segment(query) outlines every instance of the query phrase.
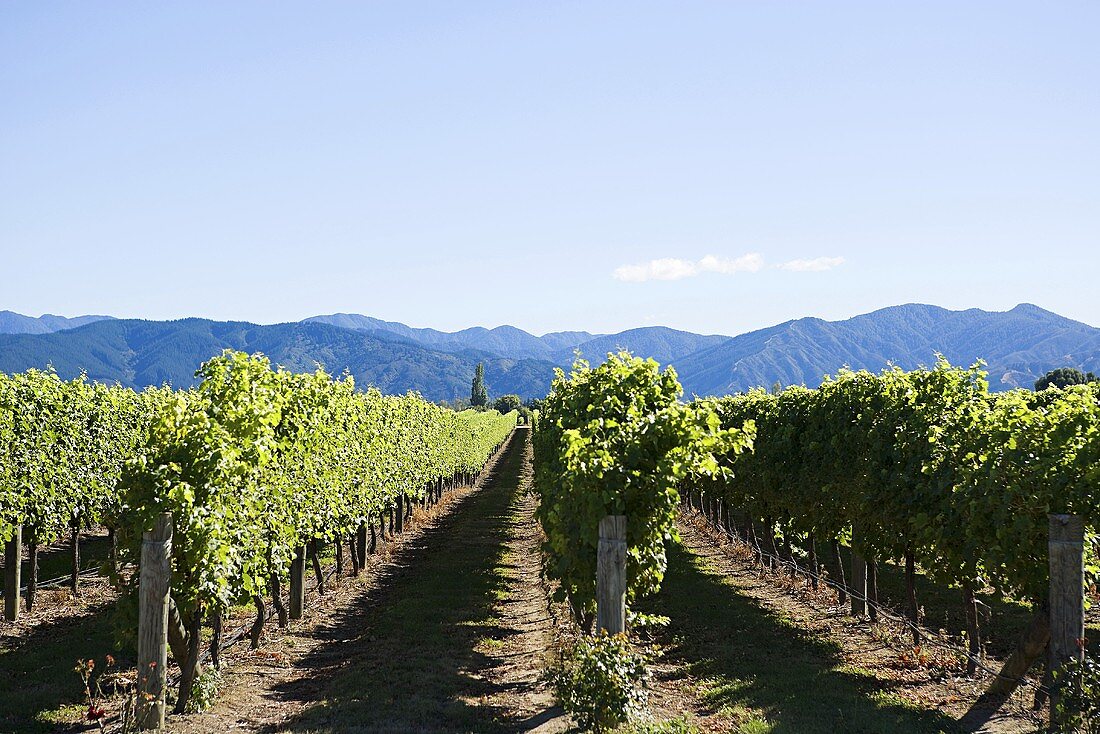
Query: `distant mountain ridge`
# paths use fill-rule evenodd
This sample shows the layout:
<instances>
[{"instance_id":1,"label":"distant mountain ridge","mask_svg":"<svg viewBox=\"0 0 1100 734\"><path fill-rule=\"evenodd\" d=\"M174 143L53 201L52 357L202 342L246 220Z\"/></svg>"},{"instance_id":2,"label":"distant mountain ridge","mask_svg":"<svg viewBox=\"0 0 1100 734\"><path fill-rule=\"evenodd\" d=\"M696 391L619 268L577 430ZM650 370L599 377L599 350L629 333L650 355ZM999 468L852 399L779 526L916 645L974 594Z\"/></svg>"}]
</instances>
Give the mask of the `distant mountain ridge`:
<instances>
[{"instance_id":1,"label":"distant mountain ridge","mask_svg":"<svg viewBox=\"0 0 1100 734\"><path fill-rule=\"evenodd\" d=\"M572 361L574 352L578 352L584 358L593 363L602 362L608 353L625 349L635 354L652 358L663 364L675 364L683 357L730 341L731 337L718 335L701 335L660 326L635 328L612 335L599 336L581 343L568 350L561 350L554 356L559 363L568 364Z\"/></svg>"},{"instance_id":2,"label":"distant mountain ridge","mask_svg":"<svg viewBox=\"0 0 1100 734\"><path fill-rule=\"evenodd\" d=\"M113 319L109 316L93 315L80 316L71 318L49 314L45 314L39 317L31 317L3 309L0 313L0 334L37 334L50 333L62 330L74 328L97 321Z\"/></svg>"},{"instance_id":3,"label":"distant mountain ridge","mask_svg":"<svg viewBox=\"0 0 1100 734\"><path fill-rule=\"evenodd\" d=\"M450 351L458 349L472 348L517 358L552 359L564 350L570 350L577 345L592 339L595 335L585 332L555 332L538 337L515 327L506 325L493 328L474 327L456 332L444 332L429 328L416 328L363 315L340 313L306 318L303 323L319 322L360 331L377 331L393 333L429 347Z\"/></svg>"},{"instance_id":4,"label":"distant mountain ridge","mask_svg":"<svg viewBox=\"0 0 1100 734\"><path fill-rule=\"evenodd\" d=\"M985 361L993 391L1031 386L1038 377L1057 366L1072 366L1088 371L1100 366L1100 329L1066 318L1030 304L1021 304L1006 312L989 312L978 309L955 311L919 303L886 308L838 322L804 318L735 337L709 349L687 355L675 362L686 391L704 395L740 391L756 386L804 384L815 388L824 376L844 366L877 371L891 363L906 369L932 364L940 352L953 364L968 366L980 359Z\"/></svg>"},{"instance_id":5,"label":"distant mountain ridge","mask_svg":"<svg viewBox=\"0 0 1100 734\"><path fill-rule=\"evenodd\" d=\"M275 362L300 371L322 362L331 372L350 371L360 385L372 384L386 392L417 390L431 400L467 398L475 364L484 361L490 394L517 393L527 398L545 395L555 366L568 367L577 352L593 363L621 348L675 367L688 395L720 395L773 384L818 386L823 376L846 366L879 371L888 364L909 368L933 363L938 352L959 366L985 360L993 390L1031 386L1036 378L1052 368L1067 366L1100 372L1100 330L1026 303L1002 313L972 309L957 311L921 304L905 304L834 322L811 317L794 320L734 337L696 334L663 327L642 327L606 336L580 331L534 335L512 326L467 329L453 333L409 326L355 314L316 316L297 323L269 325L189 319L164 322L83 317L83 325L50 332L0 334L0 371L11 372L52 364L64 378L85 370L92 379L140 387L167 381L178 386L191 385L197 365L226 348L265 352ZM0 330L26 327L26 317L1 311ZM61 321L41 322L41 327L78 322L53 316Z\"/></svg>"},{"instance_id":6,"label":"distant mountain ridge","mask_svg":"<svg viewBox=\"0 0 1100 734\"><path fill-rule=\"evenodd\" d=\"M550 363L508 358L474 350L450 353L431 350L395 335L390 341L374 335L320 323L295 323L264 326L241 322L220 322L193 318L166 322L131 320L98 321L75 330L39 335L0 335L0 371L9 373L52 364L62 377L71 378L83 371L93 380L118 383L137 388L168 383L181 388L194 384L194 373L201 363L227 349L264 353L275 363L296 371L312 371L318 362L337 375L347 370L361 387L373 385L390 394L416 390L433 401L469 397L470 379L478 362L485 363L486 382L496 394L515 393L533 396L532 386L546 384L553 367Z\"/></svg>"}]
</instances>

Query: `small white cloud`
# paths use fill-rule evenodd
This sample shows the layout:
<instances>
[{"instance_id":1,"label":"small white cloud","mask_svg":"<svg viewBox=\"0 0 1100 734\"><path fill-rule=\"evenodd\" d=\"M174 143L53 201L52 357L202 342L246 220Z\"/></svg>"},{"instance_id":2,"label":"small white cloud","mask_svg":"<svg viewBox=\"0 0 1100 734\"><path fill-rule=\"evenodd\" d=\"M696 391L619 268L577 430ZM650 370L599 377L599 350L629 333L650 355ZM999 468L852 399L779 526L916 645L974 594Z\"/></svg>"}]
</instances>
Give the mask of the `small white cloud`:
<instances>
[{"instance_id":1,"label":"small white cloud","mask_svg":"<svg viewBox=\"0 0 1100 734\"><path fill-rule=\"evenodd\" d=\"M797 259L785 262L776 267L784 270L800 272L818 272L830 270L844 263L846 258L840 257L820 257L812 259Z\"/></svg>"},{"instance_id":2,"label":"small white cloud","mask_svg":"<svg viewBox=\"0 0 1100 734\"><path fill-rule=\"evenodd\" d=\"M649 261L648 263L621 266L613 271L613 277L618 280L629 282L643 282L651 280L678 280L698 274L698 267L696 263L682 259L672 258L663 258Z\"/></svg>"},{"instance_id":3,"label":"small white cloud","mask_svg":"<svg viewBox=\"0 0 1100 734\"><path fill-rule=\"evenodd\" d=\"M674 258L660 258L643 263L620 266L611 273L615 279L626 282L645 282L653 280L673 281L695 276L705 273L716 273L730 275L743 272L748 273L758 272L768 267L790 271L805 272L818 272L830 270L845 262L844 257L821 257L810 259L796 259L769 267L760 253L748 253L737 258L721 258L710 254L697 261Z\"/></svg>"},{"instance_id":4,"label":"small white cloud","mask_svg":"<svg viewBox=\"0 0 1100 734\"><path fill-rule=\"evenodd\" d=\"M750 253L740 257L731 259L727 258L718 258L712 255L707 255L698 262L698 270L708 272L715 272L725 274L733 274L739 272L757 272L765 267L764 258L758 253Z\"/></svg>"}]
</instances>

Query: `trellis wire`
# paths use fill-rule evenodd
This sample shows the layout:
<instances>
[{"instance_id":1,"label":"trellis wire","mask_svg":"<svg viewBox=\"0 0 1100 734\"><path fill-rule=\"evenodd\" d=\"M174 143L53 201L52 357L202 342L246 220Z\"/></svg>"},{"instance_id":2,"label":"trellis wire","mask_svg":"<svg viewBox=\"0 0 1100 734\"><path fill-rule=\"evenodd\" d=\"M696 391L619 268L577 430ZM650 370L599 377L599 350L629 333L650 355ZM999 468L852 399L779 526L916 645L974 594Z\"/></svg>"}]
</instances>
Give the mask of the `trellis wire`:
<instances>
[{"instance_id":1,"label":"trellis wire","mask_svg":"<svg viewBox=\"0 0 1100 734\"><path fill-rule=\"evenodd\" d=\"M740 544L747 547L762 558L768 558L806 577L811 578L868 605L873 608L883 617L905 626L932 644L956 654L960 654L982 671L998 679L1002 678L1001 673L986 666L981 659L973 655L969 651L945 641L930 631L917 625L897 611L886 607L849 587L820 574L815 574L808 570L804 569L795 562L770 553L759 547L749 543L735 533L710 520L703 512L692 508L693 512L701 517L707 525ZM1020 684L1031 687L1049 697L1051 691L1040 683L1023 676L1016 680Z\"/></svg>"}]
</instances>

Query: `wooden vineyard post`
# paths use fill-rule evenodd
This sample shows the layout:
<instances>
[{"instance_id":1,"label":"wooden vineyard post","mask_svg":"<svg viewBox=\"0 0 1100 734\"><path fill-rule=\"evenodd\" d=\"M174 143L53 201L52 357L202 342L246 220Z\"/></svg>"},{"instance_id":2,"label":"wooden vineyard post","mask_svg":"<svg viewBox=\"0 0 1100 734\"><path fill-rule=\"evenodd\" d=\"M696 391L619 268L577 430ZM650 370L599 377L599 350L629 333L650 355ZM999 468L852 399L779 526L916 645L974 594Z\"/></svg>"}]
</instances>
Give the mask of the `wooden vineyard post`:
<instances>
[{"instance_id":1,"label":"wooden vineyard post","mask_svg":"<svg viewBox=\"0 0 1100 734\"><path fill-rule=\"evenodd\" d=\"M367 553L367 543L368 525L370 521L369 515L366 521L361 522L357 530L355 538L356 548L358 555L360 567L365 567L365 561Z\"/></svg>"},{"instance_id":2,"label":"wooden vineyard post","mask_svg":"<svg viewBox=\"0 0 1100 734\"><path fill-rule=\"evenodd\" d=\"M71 537L71 547L70 549L71 557L70 589L74 596L78 593L79 589L80 559L80 539L79 526L75 521L70 529Z\"/></svg>"},{"instance_id":3,"label":"wooden vineyard post","mask_svg":"<svg viewBox=\"0 0 1100 734\"><path fill-rule=\"evenodd\" d=\"M851 608L852 615L857 617L867 615L868 611L866 599L867 595L867 562L855 549L855 532L853 528L853 540L851 544L852 593L850 594Z\"/></svg>"},{"instance_id":4,"label":"wooden vineyard post","mask_svg":"<svg viewBox=\"0 0 1100 734\"><path fill-rule=\"evenodd\" d=\"M301 619L303 614L305 595L305 568L306 546L298 546L295 550L295 555L291 562L290 579L289 619Z\"/></svg>"},{"instance_id":5,"label":"wooden vineyard post","mask_svg":"<svg viewBox=\"0 0 1100 734\"><path fill-rule=\"evenodd\" d=\"M158 730L164 727L167 668L168 625L173 526L171 513L162 513L156 520L153 530L144 532L140 560L137 721L142 730Z\"/></svg>"},{"instance_id":6,"label":"wooden vineyard post","mask_svg":"<svg viewBox=\"0 0 1100 734\"><path fill-rule=\"evenodd\" d=\"M5 620L10 621L16 621L19 616L21 577L22 549L22 525L16 525L13 530L13 537L5 543L5 579L4 583L5 597Z\"/></svg>"},{"instance_id":7,"label":"wooden vineyard post","mask_svg":"<svg viewBox=\"0 0 1100 734\"><path fill-rule=\"evenodd\" d=\"M1082 659L1083 652L1081 641L1084 637L1084 575L1083 556L1084 520L1080 516L1064 514L1050 514L1049 519L1050 613L1049 669L1053 674L1068 662ZM1060 700L1060 689L1065 683L1055 680L1051 696L1050 716L1052 725L1058 724L1057 704Z\"/></svg>"},{"instance_id":8,"label":"wooden vineyard post","mask_svg":"<svg viewBox=\"0 0 1100 734\"><path fill-rule=\"evenodd\" d=\"M625 633L626 569L627 546L626 541L626 516L619 516L606 516L600 520L597 565L597 631L605 630L609 634Z\"/></svg>"}]
</instances>

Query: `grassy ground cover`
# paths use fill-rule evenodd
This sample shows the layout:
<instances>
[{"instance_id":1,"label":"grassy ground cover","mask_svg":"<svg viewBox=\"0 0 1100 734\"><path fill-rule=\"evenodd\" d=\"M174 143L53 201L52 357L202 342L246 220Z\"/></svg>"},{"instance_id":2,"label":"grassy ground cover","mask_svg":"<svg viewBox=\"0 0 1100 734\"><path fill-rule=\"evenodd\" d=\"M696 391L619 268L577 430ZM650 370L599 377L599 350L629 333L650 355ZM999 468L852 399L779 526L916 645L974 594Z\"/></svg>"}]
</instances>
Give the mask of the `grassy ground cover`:
<instances>
[{"instance_id":1,"label":"grassy ground cover","mask_svg":"<svg viewBox=\"0 0 1100 734\"><path fill-rule=\"evenodd\" d=\"M396 561L400 567L392 581L384 583L381 590L347 611L342 622L325 633L343 641L336 646L326 646L313 661L308 659L302 664L315 666L321 671L317 691L296 683L278 693L285 697L310 697L315 701L301 717L278 730L303 732L368 731L500 732L524 730L521 722L509 721L503 713L475 703L497 692L498 684L478 674L490 663L475 649L490 647L503 636L493 616L493 605L507 592L507 516L516 491L524 441L515 440L485 488L465 500L463 506L437 526L426 531L418 546ZM334 669L328 657L338 654L345 662Z\"/></svg>"},{"instance_id":2,"label":"grassy ground cover","mask_svg":"<svg viewBox=\"0 0 1100 734\"><path fill-rule=\"evenodd\" d=\"M955 731L953 720L939 712L915 709L905 704L869 673L843 664L836 644L809 636L792 623L736 592L725 576L679 543L670 548L668 571L661 592L645 605L646 611L667 616L672 621L660 639L669 646L669 656L685 665L688 681L709 711L724 713L733 723L734 730L746 734L825 734L835 732L928 732Z\"/></svg>"},{"instance_id":3,"label":"grassy ground cover","mask_svg":"<svg viewBox=\"0 0 1100 734\"><path fill-rule=\"evenodd\" d=\"M68 539L63 539L52 545L39 551L39 583L69 575L71 571L71 549ZM80 568L82 572L92 569L98 569L107 559L109 551L108 537L102 532L85 532L81 534L80 547ZM22 568L21 586L27 586L29 568L25 559ZM0 573L0 590L3 590L4 575ZM24 553L26 553L26 544L24 539ZM0 570L4 566L0 561Z\"/></svg>"},{"instance_id":4,"label":"grassy ground cover","mask_svg":"<svg viewBox=\"0 0 1100 734\"><path fill-rule=\"evenodd\" d=\"M61 616L38 627L22 638L6 638L0 651L0 732L25 732L29 734L73 730L66 722L79 721L83 696L82 682L74 669L78 660L95 658L98 665L103 666L105 655L109 653L125 658L126 654L115 652L111 602L77 616ZM133 664L132 660L120 660L120 664Z\"/></svg>"}]
</instances>

